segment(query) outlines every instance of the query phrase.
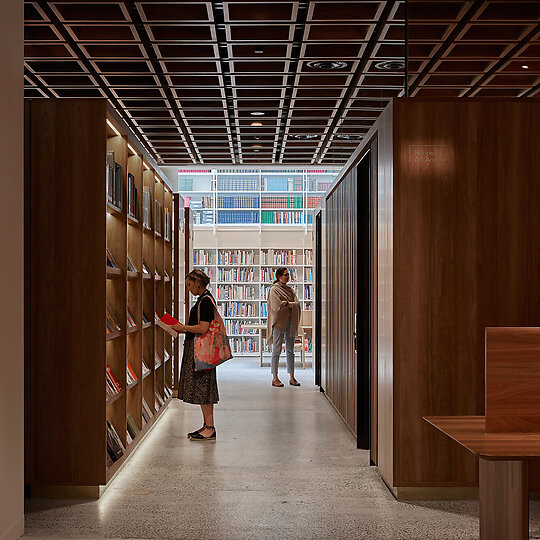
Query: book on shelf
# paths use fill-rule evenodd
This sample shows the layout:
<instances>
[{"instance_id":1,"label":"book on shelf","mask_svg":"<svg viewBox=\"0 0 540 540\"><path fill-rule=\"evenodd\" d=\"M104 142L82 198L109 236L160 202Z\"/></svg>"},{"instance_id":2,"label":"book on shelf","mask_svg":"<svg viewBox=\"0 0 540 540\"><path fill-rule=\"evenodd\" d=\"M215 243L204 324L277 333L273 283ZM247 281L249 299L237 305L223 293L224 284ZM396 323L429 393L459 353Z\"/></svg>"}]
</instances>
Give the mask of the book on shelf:
<instances>
[{"instance_id":1,"label":"book on shelf","mask_svg":"<svg viewBox=\"0 0 540 540\"><path fill-rule=\"evenodd\" d=\"M122 208L122 166L115 161L114 151L108 151L106 159L106 187L107 201L111 204L120 209Z\"/></svg>"},{"instance_id":2,"label":"book on shelf","mask_svg":"<svg viewBox=\"0 0 540 540\"><path fill-rule=\"evenodd\" d=\"M143 312L143 323L149 323L150 321L150 320L144 311Z\"/></svg>"},{"instance_id":3,"label":"book on shelf","mask_svg":"<svg viewBox=\"0 0 540 540\"><path fill-rule=\"evenodd\" d=\"M130 328L136 327L136 322L134 317L129 307L127 309L127 323Z\"/></svg>"},{"instance_id":4,"label":"book on shelf","mask_svg":"<svg viewBox=\"0 0 540 540\"><path fill-rule=\"evenodd\" d=\"M154 202L154 228L156 232L161 234L162 232L162 207L160 202L156 200Z\"/></svg>"},{"instance_id":5,"label":"book on shelf","mask_svg":"<svg viewBox=\"0 0 540 540\"><path fill-rule=\"evenodd\" d=\"M151 273L144 259L143 260L142 265L142 269L144 274L151 275Z\"/></svg>"},{"instance_id":6,"label":"book on shelf","mask_svg":"<svg viewBox=\"0 0 540 540\"><path fill-rule=\"evenodd\" d=\"M131 272L137 272L137 271L131 259L130 258L129 253L127 256L127 270Z\"/></svg>"},{"instance_id":7,"label":"book on shelf","mask_svg":"<svg viewBox=\"0 0 540 540\"><path fill-rule=\"evenodd\" d=\"M133 218L138 219L137 203L138 191L135 185L135 178L132 173L128 173L128 214Z\"/></svg>"},{"instance_id":8,"label":"book on shelf","mask_svg":"<svg viewBox=\"0 0 540 540\"><path fill-rule=\"evenodd\" d=\"M126 372L128 386L129 385L133 383L138 380L138 378L129 361L127 361Z\"/></svg>"},{"instance_id":9,"label":"book on shelf","mask_svg":"<svg viewBox=\"0 0 540 540\"><path fill-rule=\"evenodd\" d=\"M166 396L166 398L168 398L172 396L172 391L167 384L168 383L164 383L164 392Z\"/></svg>"},{"instance_id":10,"label":"book on shelf","mask_svg":"<svg viewBox=\"0 0 540 540\"><path fill-rule=\"evenodd\" d=\"M128 414L126 418L127 422L128 432L131 428L132 436L133 440L140 431L140 429L131 414Z\"/></svg>"},{"instance_id":11,"label":"book on shelf","mask_svg":"<svg viewBox=\"0 0 540 540\"><path fill-rule=\"evenodd\" d=\"M162 364L162 360L156 350L155 352L154 361L154 369L158 369Z\"/></svg>"},{"instance_id":12,"label":"book on shelf","mask_svg":"<svg viewBox=\"0 0 540 540\"><path fill-rule=\"evenodd\" d=\"M159 279L161 279L161 275L158 270L156 266L155 271L155 277Z\"/></svg>"},{"instance_id":13,"label":"book on shelf","mask_svg":"<svg viewBox=\"0 0 540 540\"><path fill-rule=\"evenodd\" d=\"M121 331L121 328L119 324L110 307L110 306L107 305L106 310L106 326L107 334L118 331Z\"/></svg>"},{"instance_id":14,"label":"book on shelf","mask_svg":"<svg viewBox=\"0 0 540 540\"><path fill-rule=\"evenodd\" d=\"M106 251L106 261L107 267L114 268L119 268L119 267L111 252L109 248L107 248Z\"/></svg>"},{"instance_id":15,"label":"book on shelf","mask_svg":"<svg viewBox=\"0 0 540 540\"><path fill-rule=\"evenodd\" d=\"M164 274L165 280L170 280L170 277L167 271L168 270L164 270Z\"/></svg>"},{"instance_id":16,"label":"book on shelf","mask_svg":"<svg viewBox=\"0 0 540 540\"><path fill-rule=\"evenodd\" d=\"M150 374L151 370L150 370L144 360L142 363L142 376L144 377Z\"/></svg>"},{"instance_id":17,"label":"book on shelf","mask_svg":"<svg viewBox=\"0 0 540 540\"><path fill-rule=\"evenodd\" d=\"M178 332L171 327L179 323L179 321L166 312L162 317L156 317L156 324L168 333L174 338L178 337Z\"/></svg>"},{"instance_id":18,"label":"book on shelf","mask_svg":"<svg viewBox=\"0 0 540 540\"><path fill-rule=\"evenodd\" d=\"M166 362L170 359L170 355L168 351L165 348L164 353L164 362Z\"/></svg>"},{"instance_id":19,"label":"book on shelf","mask_svg":"<svg viewBox=\"0 0 540 540\"><path fill-rule=\"evenodd\" d=\"M164 215L164 236L166 240L170 241L171 239L171 233L172 227L171 214L168 208L165 208Z\"/></svg>"},{"instance_id":20,"label":"book on shelf","mask_svg":"<svg viewBox=\"0 0 540 540\"><path fill-rule=\"evenodd\" d=\"M143 224L146 228L151 229L151 199L150 188L144 188L143 193Z\"/></svg>"},{"instance_id":21,"label":"book on shelf","mask_svg":"<svg viewBox=\"0 0 540 540\"><path fill-rule=\"evenodd\" d=\"M121 441L120 437L110 422L106 419L107 433L107 452L111 458L114 463L119 460L125 452L125 448Z\"/></svg>"},{"instance_id":22,"label":"book on shelf","mask_svg":"<svg viewBox=\"0 0 540 540\"><path fill-rule=\"evenodd\" d=\"M162 397L158 391L156 389L155 394L155 396L157 400L159 403L160 407L164 405L164 401Z\"/></svg>"},{"instance_id":23,"label":"book on shelf","mask_svg":"<svg viewBox=\"0 0 540 540\"><path fill-rule=\"evenodd\" d=\"M152 410L149 406L144 396L142 399L142 411L144 411L148 417L149 419L153 417L154 412Z\"/></svg>"},{"instance_id":24,"label":"book on shelf","mask_svg":"<svg viewBox=\"0 0 540 540\"><path fill-rule=\"evenodd\" d=\"M123 389L114 375L108 363L106 365L106 377L107 385L113 389L114 391L113 395L117 394L118 393Z\"/></svg>"},{"instance_id":25,"label":"book on shelf","mask_svg":"<svg viewBox=\"0 0 540 540\"><path fill-rule=\"evenodd\" d=\"M130 445L133 441L133 437L132 437L130 432L129 429L127 429L126 434L126 439L127 445Z\"/></svg>"}]
</instances>

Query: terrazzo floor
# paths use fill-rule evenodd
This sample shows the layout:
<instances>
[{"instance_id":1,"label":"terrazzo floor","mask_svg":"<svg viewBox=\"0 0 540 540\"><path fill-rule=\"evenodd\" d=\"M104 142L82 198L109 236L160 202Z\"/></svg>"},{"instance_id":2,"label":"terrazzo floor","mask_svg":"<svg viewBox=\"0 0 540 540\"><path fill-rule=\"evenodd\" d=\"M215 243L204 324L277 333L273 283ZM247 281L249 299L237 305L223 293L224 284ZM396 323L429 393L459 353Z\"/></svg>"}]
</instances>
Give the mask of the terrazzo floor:
<instances>
[{"instance_id":1,"label":"terrazzo floor","mask_svg":"<svg viewBox=\"0 0 540 540\"><path fill-rule=\"evenodd\" d=\"M199 407L174 400L100 500L27 500L25 537L42 538L121 539L249 540L332 539L453 540L478 538L478 504L474 501L426 501L405 503L395 501L372 467L368 466L368 452L356 450L354 439L330 404L314 385L312 370L297 369L297 377L302 387L271 388L269 369L258 367L258 358L238 358L219 367L220 402L216 410L217 441L213 443L194 443L185 434L201 425ZM531 502L531 538L540 538L540 500Z\"/></svg>"}]
</instances>

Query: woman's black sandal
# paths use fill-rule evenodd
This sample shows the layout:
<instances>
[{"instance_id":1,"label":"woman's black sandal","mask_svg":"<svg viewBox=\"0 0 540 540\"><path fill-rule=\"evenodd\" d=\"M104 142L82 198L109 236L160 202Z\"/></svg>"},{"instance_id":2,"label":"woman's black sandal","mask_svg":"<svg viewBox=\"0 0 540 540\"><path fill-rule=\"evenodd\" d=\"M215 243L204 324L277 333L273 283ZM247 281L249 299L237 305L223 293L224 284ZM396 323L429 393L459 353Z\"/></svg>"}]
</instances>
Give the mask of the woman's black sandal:
<instances>
[{"instance_id":1,"label":"woman's black sandal","mask_svg":"<svg viewBox=\"0 0 540 540\"><path fill-rule=\"evenodd\" d=\"M206 423L203 423L203 426L197 430L193 432L188 433L187 436L188 438L192 438L194 435L199 433L206 427Z\"/></svg>"},{"instance_id":2,"label":"woman's black sandal","mask_svg":"<svg viewBox=\"0 0 540 540\"><path fill-rule=\"evenodd\" d=\"M190 438L191 441L199 441L216 440L216 431L214 426L206 426L207 429L212 429L213 431L212 435L211 435L207 437L203 436L201 433L197 432L191 437Z\"/></svg>"}]
</instances>

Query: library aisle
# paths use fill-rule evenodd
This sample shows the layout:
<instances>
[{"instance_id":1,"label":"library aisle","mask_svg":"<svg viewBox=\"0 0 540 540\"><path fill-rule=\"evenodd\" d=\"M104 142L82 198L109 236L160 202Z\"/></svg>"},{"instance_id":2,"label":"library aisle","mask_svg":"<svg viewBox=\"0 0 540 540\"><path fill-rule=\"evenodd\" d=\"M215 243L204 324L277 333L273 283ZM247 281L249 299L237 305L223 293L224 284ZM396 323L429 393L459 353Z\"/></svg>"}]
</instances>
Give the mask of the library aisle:
<instances>
[{"instance_id":1,"label":"library aisle","mask_svg":"<svg viewBox=\"0 0 540 540\"><path fill-rule=\"evenodd\" d=\"M218 368L221 400L216 410L217 443L193 443L186 438L186 433L200 425L200 409L175 399L99 501L28 500L26 512L26 536L47 538L218 539L236 540L245 539L431 539L474 539L478 537L478 506L476 501L396 502L368 462L367 452L356 450L352 436L329 403L313 384L313 371L298 369L296 373L302 387L271 388L269 369L258 367L258 358L240 357ZM538 500L531 503L531 537L537 538L540 527ZM285 370L280 369L283 380L287 380Z\"/></svg>"}]
</instances>

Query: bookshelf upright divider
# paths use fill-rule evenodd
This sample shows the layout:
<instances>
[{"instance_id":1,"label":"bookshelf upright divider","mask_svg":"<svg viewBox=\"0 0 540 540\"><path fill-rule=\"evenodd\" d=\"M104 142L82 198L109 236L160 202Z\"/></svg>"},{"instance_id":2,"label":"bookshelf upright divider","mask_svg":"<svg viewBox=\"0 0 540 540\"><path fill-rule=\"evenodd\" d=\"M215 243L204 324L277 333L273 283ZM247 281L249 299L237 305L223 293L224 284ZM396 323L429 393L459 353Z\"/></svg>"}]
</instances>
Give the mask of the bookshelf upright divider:
<instances>
[{"instance_id":1,"label":"bookshelf upright divider","mask_svg":"<svg viewBox=\"0 0 540 540\"><path fill-rule=\"evenodd\" d=\"M164 175L105 100L51 100L33 100L25 105L26 125L30 132L25 145L27 168L24 181L32 203L27 207L28 238L32 247L27 263L30 333L25 362L31 389L26 398L26 423L31 440L26 453L26 484L30 486L32 496L99 497L123 463L164 410L169 401L172 384L172 370L154 371L154 355L164 356L164 351L173 349L154 321L154 310L172 309L172 289L143 272L146 263L151 272L167 270L169 278L173 278L172 243L157 235L152 222L148 229L144 223L144 189L150 187L152 204L156 196L163 207L172 213L172 192Z\"/></svg>"}]
</instances>

